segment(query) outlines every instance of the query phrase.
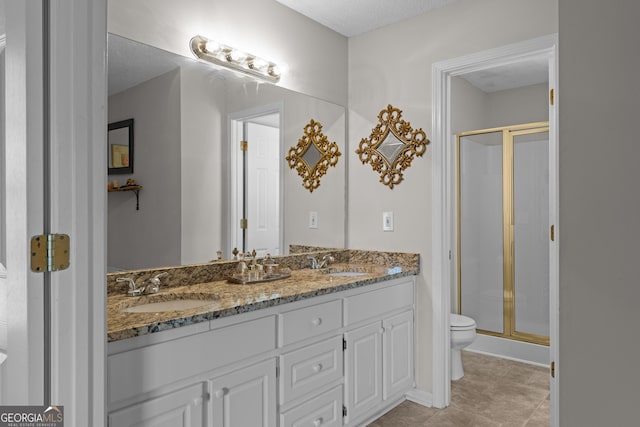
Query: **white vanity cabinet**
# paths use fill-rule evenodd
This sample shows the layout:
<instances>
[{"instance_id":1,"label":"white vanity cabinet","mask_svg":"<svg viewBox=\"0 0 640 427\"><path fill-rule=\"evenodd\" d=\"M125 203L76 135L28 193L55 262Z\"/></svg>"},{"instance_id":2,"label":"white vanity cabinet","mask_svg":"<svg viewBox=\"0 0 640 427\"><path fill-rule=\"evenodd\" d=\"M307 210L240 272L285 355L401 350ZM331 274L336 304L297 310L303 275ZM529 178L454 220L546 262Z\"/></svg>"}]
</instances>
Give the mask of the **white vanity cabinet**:
<instances>
[{"instance_id":1,"label":"white vanity cabinet","mask_svg":"<svg viewBox=\"0 0 640 427\"><path fill-rule=\"evenodd\" d=\"M121 410L110 413L108 417L108 427L201 427L205 425L205 400L207 395L205 383L200 383L186 388L171 392L163 396L146 401Z\"/></svg>"},{"instance_id":2,"label":"white vanity cabinet","mask_svg":"<svg viewBox=\"0 0 640 427\"><path fill-rule=\"evenodd\" d=\"M414 277L405 277L221 318L109 344L107 404L109 427L148 426L269 427L332 427L361 425L375 415L399 403L414 384Z\"/></svg>"},{"instance_id":3,"label":"white vanity cabinet","mask_svg":"<svg viewBox=\"0 0 640 427\"><path fill-rule=\"evenodd\" d=\"M279 359L280 373L280 391L279 395L280 413L280 427L317 427L342 426L344 362L343 351L343 336L341 332L343 324L342 300L337 294L332 300L283 312L279 317L280 343L283 349Z\"/></svg>"},{"instance_id":4,"label":"white vanity cabinet","mask_svg":"<svg viewBox=\"0 0 640 427\"><path fill-rule=\"evenodd\" d=\"M211 411L212 427L231 427L242 426L265 427L275 426L277 418L276 409L276 360L273 358L260 363L236 370L215 378L211 380Z\"/></svg>"},{"instance_id":5,"label":"white vanity cabinet","mask_svg":"<svg viewBox=\"0 0 640 427\"><path fill-rule=\"evenodd\" d=\"M400 398L414 386L414 287L413 280L392 287L368 292L345 299L345 318L348 328L344 335L345 339L345 377L345 405L346 409L345 424L352 425L361 422L385 402L391 403ZM350 324L359 326L349 328Z\"/></svg>"}]
</instances>

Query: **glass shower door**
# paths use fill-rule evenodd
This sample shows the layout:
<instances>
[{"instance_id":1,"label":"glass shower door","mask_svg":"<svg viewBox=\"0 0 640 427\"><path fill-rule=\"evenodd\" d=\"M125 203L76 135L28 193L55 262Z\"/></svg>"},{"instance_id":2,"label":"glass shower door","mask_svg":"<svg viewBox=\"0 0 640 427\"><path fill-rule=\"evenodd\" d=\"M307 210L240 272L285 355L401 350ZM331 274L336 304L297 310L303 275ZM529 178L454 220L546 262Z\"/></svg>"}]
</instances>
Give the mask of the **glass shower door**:
<instances>
[{"instance_id":1,"label":"glass shower door","mask_svg":"<svg viewBox=\"0 0 640 427\"><path fill-rule=\"evenodd\" d=\"M512 334L535 342L548 343L549 327L549 168L549 130L528 130L511 132L513 147L513 222L514 226L513 237L513 301Z\"/></svg>"},{"instance_id":2,"label":"glass shower door","mask_svg":"<svg viewBox=\"0 0 640 427\"><path fill-rule=\"evenodd\" d=\"M548 122L529 124L459 133L457 139L458 283L458 312L476 320L478 332L501 337L548 345L549 340L549 145Z\"/></svg>"},{"instance_id":3,"label":"glass shower door","mask_svg":"<svg viewBox=\"0 0 640 427\"><path fill-rule=\"evenodd\" d=\"M501 334L504 332L503 289L503 211L502 192L503 134L499 131L458 137L458 174L459 178L458 195L458 254L459 306L462 314L472 317L476 321L477 329Z\"/></svg>"}]
</instances>

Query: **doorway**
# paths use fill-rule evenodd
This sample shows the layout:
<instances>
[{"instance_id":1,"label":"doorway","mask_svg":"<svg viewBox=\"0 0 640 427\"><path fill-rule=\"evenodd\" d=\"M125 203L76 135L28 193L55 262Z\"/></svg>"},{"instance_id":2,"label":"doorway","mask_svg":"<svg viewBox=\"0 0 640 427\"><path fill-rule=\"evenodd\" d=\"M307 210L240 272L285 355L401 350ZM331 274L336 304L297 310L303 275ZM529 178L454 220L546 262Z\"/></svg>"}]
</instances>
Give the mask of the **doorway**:
<instances>
[{"instance_id":1,"label":"doorway","mask_svg":"<svg viewBox=\"0 0 640 427\"><path fill-rule=\"evenodd\" d=\"M444 408L451 403L451 382L448 376L450 365L450 335L449 318L452 306L452 291L456 282L454 253L456 246L455 191L455 158L451 118L452 112L456 107L451 100L451 82L453 77L505 67L526 64L527 60L543 57L548 67L548 79L549 95L557 91L557 33L433 64L433 174L432 193L433 201L432 224L432 279L433 323L432 336L433 340L432 365L433 390L432 401L434 407ZM558 355L558 238L549 243L549 344L549 350L552 366ZM550 95L548 112L549 130L549 220L552 225L557 225L558 212L557 175L557 105ZM557 375L550 378L551 426L558 426L558 390Z\"/></svg>"},{"instance_id":2,"label":"doorway","mask_svg":"<svg viewBox=\"0 0 640 427\"><path fill-rule=\"evenodd\" d=\"M228 248L230 254L235 249L242 253L256 251L256 256L263 257L267 254L280 255L282 246L282 173L280 160L282 149L282 113L280 104L255 110L240 112L229 116L231 162L230 163L230 223L228 229L230 233Z\"/></svg>"}]
</instances>

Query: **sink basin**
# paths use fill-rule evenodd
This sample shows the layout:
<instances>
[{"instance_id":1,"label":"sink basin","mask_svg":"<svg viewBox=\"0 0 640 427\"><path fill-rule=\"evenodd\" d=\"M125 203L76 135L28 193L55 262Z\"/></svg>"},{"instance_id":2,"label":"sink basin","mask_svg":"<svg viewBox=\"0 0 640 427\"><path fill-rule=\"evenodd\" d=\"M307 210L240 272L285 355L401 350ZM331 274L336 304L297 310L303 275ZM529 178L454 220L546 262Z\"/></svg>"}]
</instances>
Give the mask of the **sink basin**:
<instances>
[{"instance_id":1,"label":"sink basin","mask_svg":"<svg viewBox=\"0 0 640 427\"><path fill-rule=\"evenodd\" d=\"M164 301L142 304L125 308L124 311L130 313L152 313L172 311L180 311L198 308L206 306L217 305L216 301L197 299L178 299L174 300Z\"/></svg>"},{"instance_id":2,"label":"sink basin","mask_svg":"<svg viewBox=\"0 0 640 427\"><path fill-rule=\"evenodd\" d=\"M371 274L367 272L349 271L342 271L338 272L328 273L329 276L339 277L343 277L360 276L369 274Z\"/></svg>"}]
</instances>

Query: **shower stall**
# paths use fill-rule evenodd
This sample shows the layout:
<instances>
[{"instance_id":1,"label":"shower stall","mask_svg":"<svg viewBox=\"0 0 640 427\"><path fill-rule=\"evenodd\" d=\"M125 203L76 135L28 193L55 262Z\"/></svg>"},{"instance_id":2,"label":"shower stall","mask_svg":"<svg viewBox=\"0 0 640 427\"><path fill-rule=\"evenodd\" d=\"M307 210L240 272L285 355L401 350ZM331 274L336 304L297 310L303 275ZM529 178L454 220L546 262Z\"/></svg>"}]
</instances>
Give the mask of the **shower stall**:
<instances>
[{"instance_id":1,"label":"shower stall","mask_svg":"<svg viewBox=\"0 0 640 427\"><path fill-rule=\"evenodd\" d=\"M526 124L459 133L456 138L457 210L457 296L457 312L475 319L478 329L478 339L469 349L542 364L548 363L549 328L549 255L550 233L549 206L549 122L538 122Z\"/></svg>"}]
</instances>

